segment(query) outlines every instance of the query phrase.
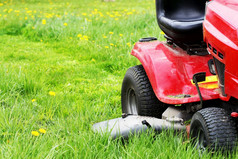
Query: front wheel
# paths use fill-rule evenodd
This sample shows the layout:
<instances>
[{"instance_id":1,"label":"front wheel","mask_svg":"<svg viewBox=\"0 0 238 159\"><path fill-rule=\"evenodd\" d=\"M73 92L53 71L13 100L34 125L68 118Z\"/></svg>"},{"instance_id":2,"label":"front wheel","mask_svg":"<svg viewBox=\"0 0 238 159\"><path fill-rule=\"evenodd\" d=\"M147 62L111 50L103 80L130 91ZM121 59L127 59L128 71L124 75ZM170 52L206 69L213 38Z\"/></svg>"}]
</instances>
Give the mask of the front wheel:
<instances>
[{"instance_id":1,"label":"front wheel","mask_svg":"<svg viewBox=\"0 0 238 159\"><path fill-rule=\"evenodd\" d=\"M192 141L196 144L197 148L202 151L207 150L205 149L214 150L221 150L223 151L228 150L228 151L233 149L236 145L237 137L236 125L232 119L227 113L224 109L220 108L212 107L210 108L206 108L199 111L194 114L191 121L190 133Z\"/></svg>"},{"instance_id":2,"label":"front wheel","mask_svg":"<svg viewBox=\"0 0 238 159\"><path fill-rule=\"evenodd\" d=\"M140 115L145 116L160 117L165 109L165 104L159 101L155 95L149 80L144 69L142 65L137 65L139 66L135 66L128 69L124 78L122 86L121 94L122 112L128 114Z\"/></svg>"}]
</instances>

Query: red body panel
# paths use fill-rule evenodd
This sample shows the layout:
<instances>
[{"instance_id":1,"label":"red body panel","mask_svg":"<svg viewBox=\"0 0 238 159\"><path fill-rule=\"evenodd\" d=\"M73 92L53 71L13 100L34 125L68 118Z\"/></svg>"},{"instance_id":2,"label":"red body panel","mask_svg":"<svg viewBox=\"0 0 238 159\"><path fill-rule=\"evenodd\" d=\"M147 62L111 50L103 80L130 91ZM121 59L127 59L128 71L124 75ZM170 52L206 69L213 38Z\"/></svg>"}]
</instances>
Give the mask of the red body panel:
<instances>
[{"instance_id":1,"label":"red body panel","mask_svg":"<svg viewBox=\"0 0 238 159\"><path fill-rule=\"evenodd\" d=\"M225 65L225 72L224 74L225 80L224 84L225 88L225 93L227 94L227 98L224 98L224 100L228 100L230 96L238 98L238 0L215 0L207 4L206 13L206 17L203 25L204 27L204 42L211 44L211 49L208 49L211 54L217 59ZM214 48L223 55L223 59L218 56L219 55L214 53L213 48Z\"/></svg>"},{"instance_id":2,"label":"red body panel","mask_svg":"<svg viewBox=\"0 0 238 159\"><path fill-rule=\"evenodd\" d=\"M151 83L151 84L156 95L159 100L165 103L172 104L180 104L200 101L195 85L191 81L194 74L200 72L206 72L206 76L212 76L208 68L208 62L212 57L211 55L203 56L188 55L186 52L179 48L175 48L172 46L163 43L161 42L156 41L152 42L137 42L132 51L132 55L136 56L139 59L143 66ZM219 89L212 89L200 88L203 100L208 100L215 99L219 98ZM189 95L192 97L184 97L184 95Z\"/></svg>"}]
</instances>

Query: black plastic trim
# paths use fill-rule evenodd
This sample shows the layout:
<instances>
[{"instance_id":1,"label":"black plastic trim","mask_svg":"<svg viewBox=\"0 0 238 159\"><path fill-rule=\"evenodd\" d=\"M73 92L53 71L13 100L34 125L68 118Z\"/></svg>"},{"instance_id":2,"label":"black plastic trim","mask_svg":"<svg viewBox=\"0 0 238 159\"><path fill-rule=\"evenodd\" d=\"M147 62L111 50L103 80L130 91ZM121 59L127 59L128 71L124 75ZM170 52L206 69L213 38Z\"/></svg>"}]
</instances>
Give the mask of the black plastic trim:
<instances>
[{"instance_id":1,"label":"black plastic trim","mask_svg":"<svg viewBox=\"0 0 238 159\"><path fill-rule=\"evenodd\" d=\"M157 40L157 38L155 37L145 37L147 38L142 38L138 41L141 42L148 42Z\"/></svg>"}]
</instances>

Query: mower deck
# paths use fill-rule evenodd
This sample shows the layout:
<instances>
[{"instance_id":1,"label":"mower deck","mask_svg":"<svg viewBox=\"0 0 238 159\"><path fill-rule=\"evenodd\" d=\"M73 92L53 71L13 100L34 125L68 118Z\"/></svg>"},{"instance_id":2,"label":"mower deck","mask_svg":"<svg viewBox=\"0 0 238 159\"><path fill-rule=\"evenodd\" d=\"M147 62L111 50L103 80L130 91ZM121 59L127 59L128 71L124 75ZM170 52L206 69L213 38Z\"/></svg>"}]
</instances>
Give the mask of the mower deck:
<instances>
[{"instance_id":1,"label":"mower deck","mask_svg":"<svg viewBox=\"0 0 238 159\"><path fill-rule=\"evenodd\" d=\"M118 118L105 121L94 124L92 128L93 131L102 134L110 134L110 136L114 139L118 138L119 137L127 138L131 135L139 134L145 132L149 129L151 129L158 133L162 132L164 130L174 130L184 132L186 131L186 127L183 123L183 120L180 118L176 118L176 117L165 119L161 119L150 117L133 115L129 115L129 116L122 118Z\"/></svg>"},{"instance_id":2,"label":"mower deck","mask_svg":"<svg viewBox=\"0 0 238 159\"><path fill-rule=\"evenodd\" d=\"M201 72L206 72L206 81L199 83L199 85L203 100L210 100L219 98L219 90L218 81L216 75L211 75L208 65L208 61L213 57L210 55L201 56L193 55L188 55L187 52L178 47L161 42L157 41L151 42L138 42L132 51L132 55L138 58L142 64L145 70L150 81L154 91L158 99L163 102L169 104L182 104L187 103L196 102L200 101L200 99L195 85L192 80L194 74Z\"/></svg>"}]
</instances>

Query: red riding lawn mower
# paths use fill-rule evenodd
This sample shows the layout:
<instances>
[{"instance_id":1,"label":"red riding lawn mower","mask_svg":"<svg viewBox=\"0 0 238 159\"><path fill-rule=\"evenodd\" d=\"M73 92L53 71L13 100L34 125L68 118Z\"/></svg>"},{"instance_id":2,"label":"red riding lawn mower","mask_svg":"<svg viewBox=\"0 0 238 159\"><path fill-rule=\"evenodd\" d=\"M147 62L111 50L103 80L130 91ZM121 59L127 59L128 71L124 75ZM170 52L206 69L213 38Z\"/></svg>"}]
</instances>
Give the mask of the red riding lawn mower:
<instances>
[{"instance_id":1,"label":"red riding lawn mower","mask_svg":"<svg viewBox=\"0 0 238 159\"><path fill-rule=\"evenodd\" d=\"M207 148L214 150L231 150L236 147L237 139L238 95L238 0L233 0L156 0L157 20L161 29L165 34L166 42L161 42L152 37L140 39L135 45L132 51L132 55L139 59L142 65L135 66L128 69L123 81L121 93L122 110L123 114L121 118L114 119L94 124L93 129L96 132L108 132L114 138L121 137L127 137L131 134L139 133L151 128L158 132L165 129L182 130L186 130L198 148L203 149ZM188 122L191 121L189 125L183 124Z\"/></svg>"}]
</instances>

